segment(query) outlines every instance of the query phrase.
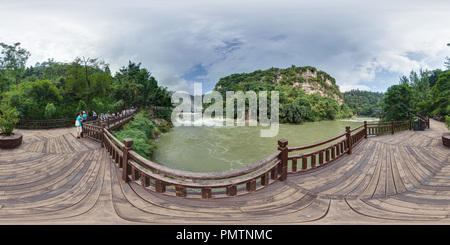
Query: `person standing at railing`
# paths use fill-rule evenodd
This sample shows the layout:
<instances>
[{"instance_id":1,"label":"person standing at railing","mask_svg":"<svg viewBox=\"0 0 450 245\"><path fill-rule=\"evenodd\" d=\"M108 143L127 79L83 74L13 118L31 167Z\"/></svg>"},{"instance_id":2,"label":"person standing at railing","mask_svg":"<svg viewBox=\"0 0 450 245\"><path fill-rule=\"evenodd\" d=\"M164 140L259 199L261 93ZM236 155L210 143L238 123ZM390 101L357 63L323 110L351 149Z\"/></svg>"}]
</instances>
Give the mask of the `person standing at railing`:
<instances>
[{"instance_id":1,"label":"person standing at railing","mask_svg":"<svg viewBox=\"0 0 450 245\"><path fill-rule=\"evenodd\" d=\"M83 120L82 118L83 122L85 122L87 121L87 115L85 111L83 111L83 116L82 114Z\"/></svg>"},{"instance_id":2,"label":"person standing at railing","mask_svg":"<svg viewBox=\"0 0 450 245\"><path fill-rule=\"evenodd\" d=\"M76 119L77 134L77 138L81 138L82 136L82 116L81 112L79 113L78 114L78 115Z\"/></svg>"},{"instance_id":3,"label":"person standing at railing","mask_svg":"<svg viewBox=\"0 0 450 245\"><path fill-rule=\"evenodd\" d=\"M93 123L95 124L96 123L97 115L95 111L92 111L93 115Z\"/></svg>"}]
</instances>

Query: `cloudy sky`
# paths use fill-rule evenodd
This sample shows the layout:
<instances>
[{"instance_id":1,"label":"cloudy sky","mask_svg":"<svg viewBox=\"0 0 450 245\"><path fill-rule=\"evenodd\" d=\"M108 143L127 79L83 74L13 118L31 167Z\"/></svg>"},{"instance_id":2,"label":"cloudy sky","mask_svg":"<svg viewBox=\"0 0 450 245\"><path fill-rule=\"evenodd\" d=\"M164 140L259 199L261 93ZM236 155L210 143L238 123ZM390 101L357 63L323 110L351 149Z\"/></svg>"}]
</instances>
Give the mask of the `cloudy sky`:
<instances>
[{"instance_id":1,"label":"cloudy sky","mask_svg":"<svg viewBox=\"0 0 450 245\"><path fill-rule=\"evenodd\" d=\"M268 69L272 67L285 68L292 66L313 66L328 73L335 78L342 92L355 88L384 92L391 84L397 84L401 75L408 74L411 70L444 68L445 57L450 55L450 7L450 0L379 0L375 1L353 0L340 1L334 0L151 0L143 1L87 0L18 0L12 1L0 0L0 41L10 44L21 41L22 47L32 52L27 66L52 58L56 61L71 61L78 57L99 57L106 61L114 72L131 61L139 63L150 71L160 84L172 90L192 91L194 81L203 83L203 92L211 90L220 78L232 74Z\"/></svg>"}]
</instances>

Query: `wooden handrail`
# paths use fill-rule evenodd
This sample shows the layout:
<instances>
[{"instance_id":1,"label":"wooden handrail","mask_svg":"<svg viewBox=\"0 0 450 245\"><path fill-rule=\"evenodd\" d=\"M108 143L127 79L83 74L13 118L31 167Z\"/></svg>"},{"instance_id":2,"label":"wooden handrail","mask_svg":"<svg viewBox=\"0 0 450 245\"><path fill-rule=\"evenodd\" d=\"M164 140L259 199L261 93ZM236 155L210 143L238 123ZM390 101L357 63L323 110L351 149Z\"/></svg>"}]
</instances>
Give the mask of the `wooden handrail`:
<instances>
[{"instance_id":1,"label":"wooden handrail","mask_svg":"<svg viewBox=\"0 0 450 245\"><path fill-rule=\"evenodd\" d=\"M249 175L244 175L240 178L229 179L225 179L217 178L215 182L208 181L204 181L200 182L196 181L186 181L186 179L182 179L172 178L157 174L143 167L135 161L130 160L129 164L130 163L134 168L148 177L160 180L166 184L170 185L174 185L181 186L189 188L221 188L229 186L234 185L244 184L256 178L263 176L266 172L270 171L279 164L280 160L275 161L268 165L263 168L259 169Z\"/></svg>"},{"instance_id":2,"label":"wooden handrail","mask_svg":"<svg viewBox=\"0 0 450 245\"><path fill-rule=\"evenodd\" d=\"M137 162L146 167L161 174L164 174L172 177L185 179L196 180L214 180L227 179L236 177L251 173L263 167L277 158L278 158L281 151L276 151L271 155L260 161L242 168L220 172L210 172L206 173L198 172L193 172L178 170L161 165L144 158L135 152L131 150L129 153L132 159Z\"/></svg>"},{"instance_id":3,"label":"wooden handrail","mask_svg":"<svg viewBox=\"0 0 450 245\"><path fill-rule=\"evenodd\" d=\"M234 196L238 194L238 185L246 184L246 192L251 192L264 187L283 176L282 167L282 163L288 160L281 157L282 150L275 151L274 153L258 162L239 169L220 172L201 173L178 170L166 167L148 160L132 150L132 139L125 139L123 143L119 141L109 132L107 127L102 127L103 137L102 143L112 159L123 172L122 182L141 180L142 187L148 187L153 179L154 189L158 192L165 193L166 186L174 185L176 190L176 195L182 197L186 196L186 188L200 189L203 198L208 198L212 197L212 190L220 188L226 188L226 196ZM260 183L258 188L257 182Z\"/></svg>"},{"instance_id":4,"label":"wooden handrail","mask_svg":"<svg viewBox=\"0 0 450 245\"><path fill-rule=\"evenodd\" d=\"M56 128L75 127L74 120L67 118L61 119L38 119L40 120L21 119L19 120L15 127L19 129L47 129ZM88 125L95 126L94 123L98 123L99 125L103 122L107 122L112 124L118 121L123 120L128 117L135 114L138 111L134 111L134 113L128 114L123 116L113 117L103 121L98 120L94 121L88 121L83 123L83 126ZM99 127L101 126L96 126Z\"/></svg>"},{"instance_id":5,"label":"wooden handrail","mask_svg":"<svg viewBox=\"0 0 450 245\"><path fill-rule=\"evenodd\" d=\"M201 193L201 198L235 196L239 194L252 192L264 187L277 180L284 181L287 177L287 173L297 173L297 160L301 160L302 166L300 171L304 171L325 165L344 155L352 153L352 148L369 135L374 129L381 129L381 133L392 133L403 130L411 129L411 120L406 121L370 124L366 122L362 125L353 129L346 127L346 132L326 140L303 146L287 147L288 141L283 139L278 141L278 150L260 161L243 168L220 172L199 173L173 169L159 164L142 157L132 149L133 139L125 139L122 143L108 131L113 127L128 121L133 117L129 117L109 127L104 124L100 127L94 125L95 130L101 129L101 142L115 164L122 169L122 182L133 181L145 188L161 193L168 194L167 189L174 187L171 193L179 197L188 197L195 196ZM316 149L312 151L295 155L287 155L291 152L315 148L320 146L325 146L320 149ZM237 188L245 184L245 188ZM332 142L329 146L325 144Z\"/></svg>"},{"instance_id":6,"label":"wooden handrail","mask_svg":"<svg viewBox=\"0 0 450 245\"><path fill-rule=\"evenodd\" d=\"M301 150L308 149L322 145L330 142L342 137L346 135L348 133L344 133L342 134L341 134L332 138L315 143L307 145L294 147L289 147L288 151L290 152L295 151Z\"/></svg>"}]
</instances>

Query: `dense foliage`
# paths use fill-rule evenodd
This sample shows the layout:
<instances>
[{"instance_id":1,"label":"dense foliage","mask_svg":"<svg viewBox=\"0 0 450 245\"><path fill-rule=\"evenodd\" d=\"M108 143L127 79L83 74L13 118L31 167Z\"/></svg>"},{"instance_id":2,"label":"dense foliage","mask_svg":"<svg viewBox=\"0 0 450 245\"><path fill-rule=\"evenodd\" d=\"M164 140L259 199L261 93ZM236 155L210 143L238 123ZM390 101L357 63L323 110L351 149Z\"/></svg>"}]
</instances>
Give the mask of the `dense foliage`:
<instances>
[{"instance_id":1,"label":"dense foliage","mask_svg":"<svg viewBox=\"0 0 450 245\"><path fill-rule=\"evenodd\" d=\"M145 158L150 159L153 153L156 149L156 146L153 142L153 132L155 128L155 124L149 119L148 115L148 111L141 110L139 113L134 116L133 120L126 124L122 126L118 132L113 132L114 136L122 142L125 138L129 138L133 139L133 150Z\"/></svg>"},{"instance_id":2,"label":"dense foliage","mask_svg":"<svg viewBox=\"0 0 450 245\"><path fill-rule=\"evenodd\" d=\"M431 90L431 97L426 101L430 104L430 108L423 107L430 110L432 114L440 115L444 116L445 115L450 115L450 71L440 74L438 80Z\"/></svg>"},{"instance_id":3,"label":"dense foliage","mask_svg":"<svg viewBox=\"0 0 450 245\"><path fill-rule=\"evenodd\" d=\"M412 116L413 109L413 91L410 85L406 83L402 83L404 84L394 85L388 88L385 99L385 119L397 121L406 120Z\"/></svg>"},{"instance_id":4,"label":"dense foliage","mask_svg":"<svg viewBox=\"0 0 450 245\"><path fill-rule=\"evenodd\" d=\"M351 109L354 114L364 116L375 117L379 117L382 112L384 111L380 104L384 101L385 95L384 93L367 91L357 89L345 92L344 93L344 103Z\"/></svg>"},{"instance_id":5,"label":"dense foliage","mask_svg":"<svg viewBox=\"0 0 450 245\"><path fill-rule=\"evenodd\" d=\"M164 106L171 106L171 96L167 88L158 86L157 82L148 70L135 63L129 61L127 66L122 67L116 74L112 75L108 65L103 59L77 58L70 62L57 62L52 59L25 68L24 65L31 53L19 47L20 43L9 45L1 43L3 48L0 58L0 97L3 103L8 103L11 107L16 109L21 119L37 119L74 117L77 112L85 111L92 115L92 110L101 113L121 111L132 106L144 107L149 105Z\"/></svg>"},{"instance_id":6,"label":"dense foliage","mask_svg":"<svg viewBox=\"0 0 450 245\"><path fill-rule=\"evenodd\" d=\"M341 104L333 98L342 99L342 95L333 77L322 71L318 71L313 67L297 67L293 66L286 69L273 68L263 71L259 70L251 73L234 74L220 79L216 85L215 90L220 92L225 99L226 97L226 91L253 91L258 95L259 91L277 91L279 92L279 102L280 108L279 115L281 123L301 123L306 121L327 120L332 120L338 118L345 118L352 117L353 113L347 105ZM308 87L313 88L316 92L308 94L299 86L304 83L308 83ZM268 106L270 107L271 100L269 92L268 95ZM319 90L324 96L318 94Z\"/></svg>"},{"instance_id":7,"label":"dense foliage","mask_svg":"<svg viewBox=\"0 0 450 245\"><path fill-rule=\"evenodd\" d=\"M439 118L443 118L447 115L450 115L450 70L444 71L438 70L426 71L420 70L419 73L411 70L410 77L402 76L398 85L394 85L389 88L386 94L386 100L383 105L385 113L385 120L405 120L419 113Z\"/></svg>"}]
</instances>

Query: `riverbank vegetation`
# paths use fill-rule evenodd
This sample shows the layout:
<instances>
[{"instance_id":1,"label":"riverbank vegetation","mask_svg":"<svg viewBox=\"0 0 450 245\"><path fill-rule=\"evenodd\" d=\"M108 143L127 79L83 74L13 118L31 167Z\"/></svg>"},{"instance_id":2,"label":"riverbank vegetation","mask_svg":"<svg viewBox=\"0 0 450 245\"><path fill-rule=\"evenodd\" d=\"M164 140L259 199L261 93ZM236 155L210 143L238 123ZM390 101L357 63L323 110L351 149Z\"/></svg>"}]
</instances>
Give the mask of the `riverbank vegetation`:
<instances>
[{"instance_id":1,"label":"riverbank vegetation","mask_svg":"<svg viewBox=\"0 0 450 245\"><path fill-rule=\"evenodd\" d=\"M340 104L335 100L329 97L321 96L316 93L308 94L303 90L297 87L283 87L279 88L280 94L280 123L300 123L310 121L332 120L342 118L349 118L353 116L353 113L347 105L348 104Z\"/></svg>"},{"instance_id":2,"label":"riverbank vegetation","mask_svg":"<svg viewBox=\"0 0 450 245\"><path fill-rule=\"evenodd\" d=\"M134 117L131 121L121 127L120 130L116 132L112 132L114 136L122 142L125 138L129 138L133 139L133 150L142 156L147 158L151 157L153 153L157 146L153 143L153 132L155 128L155 124L148 118L148 111L140 110Z\"/></svg>"},{"instance_id":3,"label":"riverbank vegetation","mask_svg":"<svg viewBox=\"0 0 450 245\"><path fill-rule=\"evenodd\" d=\"M153 141L162 133L167 132L170 128L170 122L168 122L163 119L156 119L152 120L149 116L150 114L149 110L145 109L140 109L138 113L134 117L132 120L124 125L116 132L113 131L112 133L118 140L122 142L125 138L129 138L133 139L133 150L145 158L151 159L154 151L156 150L157 146Z\"/></svg>"}]
</instances>

